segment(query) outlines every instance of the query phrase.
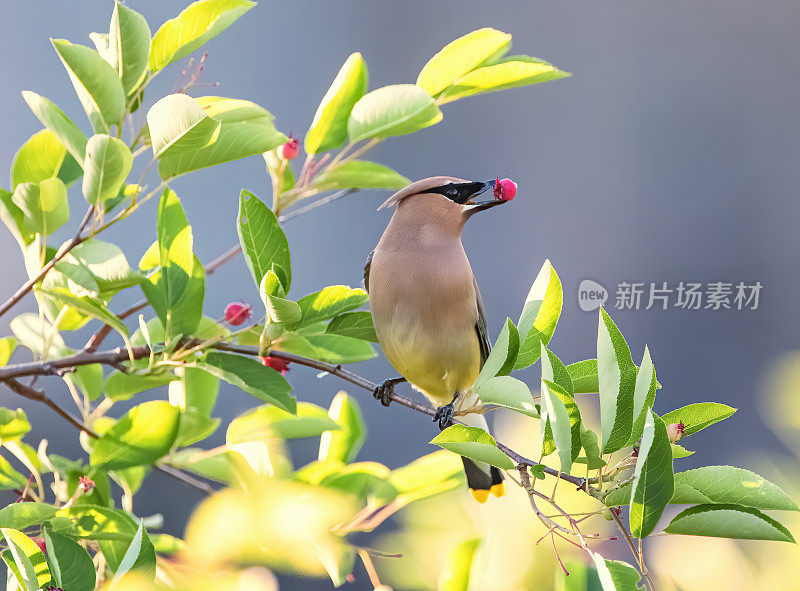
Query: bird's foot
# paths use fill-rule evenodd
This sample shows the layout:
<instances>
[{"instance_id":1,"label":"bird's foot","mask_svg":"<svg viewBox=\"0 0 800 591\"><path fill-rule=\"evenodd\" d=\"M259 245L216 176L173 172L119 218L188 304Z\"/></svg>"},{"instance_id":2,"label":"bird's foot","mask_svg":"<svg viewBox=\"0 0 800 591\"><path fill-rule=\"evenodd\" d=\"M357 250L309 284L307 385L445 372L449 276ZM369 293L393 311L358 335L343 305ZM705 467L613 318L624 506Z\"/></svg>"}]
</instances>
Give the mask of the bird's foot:
<instances>
[{"instance_id":1,"label":"bird's foot","mask_svg":"<svg viewBox=\"0 0 800 591\"><path fill-rule=\"evenodd\" d=\"M397 380L391 379L387 379L374 389L373 394L374 398L380 402L385 407L389 407L394 393L394 387Z\"/></svg>"},{"instance_id":2,"label":"bird's foot","mask_svg":"<svg viewBox=\"0 0 800 591\"><path fill-rule=\"evenodd\" d=\"M455 403L458 397L458 392L454 396L452 401L448 404L437 408L433 417L433 421L438 423L440 430L444 430L445 429L453 424L454 408Z\"/></svg>"}]
</instances>

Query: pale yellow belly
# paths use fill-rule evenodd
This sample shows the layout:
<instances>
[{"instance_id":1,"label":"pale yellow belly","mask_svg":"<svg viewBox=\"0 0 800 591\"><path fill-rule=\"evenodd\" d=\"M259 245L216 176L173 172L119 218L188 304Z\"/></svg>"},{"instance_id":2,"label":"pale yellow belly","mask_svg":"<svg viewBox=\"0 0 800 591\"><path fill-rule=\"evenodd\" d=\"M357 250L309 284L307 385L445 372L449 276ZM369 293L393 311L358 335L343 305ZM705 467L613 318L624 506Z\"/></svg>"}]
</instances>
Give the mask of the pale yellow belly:
<instances>
[{"instance_id":1,"label":"pale yellow belly","mask_svg":"<svg viewBox=\"0 0 800 591\"><path fill-rule=\"evenodd\" d=\"M441 323L434 325L420 321L412 311L406 310L388 317L381 314L374 315L375 328L383 351L387 359L408 382L428 396L437 406L449 403L456 392L465 392L474 382L480 370L480 349L475 328L462 323L460 327Z\"/></svg>"}]
</instances>

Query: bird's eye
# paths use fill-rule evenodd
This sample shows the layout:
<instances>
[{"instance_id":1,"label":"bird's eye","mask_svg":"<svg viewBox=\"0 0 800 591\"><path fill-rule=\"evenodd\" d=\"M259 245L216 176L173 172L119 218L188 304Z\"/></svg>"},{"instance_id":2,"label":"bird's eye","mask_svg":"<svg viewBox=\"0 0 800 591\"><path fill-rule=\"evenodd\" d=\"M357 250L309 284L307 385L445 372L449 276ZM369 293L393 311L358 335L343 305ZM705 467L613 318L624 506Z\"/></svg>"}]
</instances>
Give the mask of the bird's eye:
<instances>
[{"instance_id":1,"label":"bird's eye","mask_svg":"<svg viewBox=\"0 0 800 591\"><path fill-rule=\"evenodd\" d=\"M455 187L451 187L447 189L447 196L451 198L457 197L458 193L458 189Z\"/></svg>"}]
</instances>

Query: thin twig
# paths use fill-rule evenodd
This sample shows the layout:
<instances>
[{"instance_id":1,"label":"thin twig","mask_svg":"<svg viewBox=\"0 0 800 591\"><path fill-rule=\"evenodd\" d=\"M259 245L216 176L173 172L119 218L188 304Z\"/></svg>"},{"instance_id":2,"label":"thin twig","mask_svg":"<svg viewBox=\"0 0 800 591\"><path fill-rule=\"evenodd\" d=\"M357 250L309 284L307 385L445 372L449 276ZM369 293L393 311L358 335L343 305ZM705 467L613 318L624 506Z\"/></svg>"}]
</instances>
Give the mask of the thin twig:
<instances>
[{"instance_id":1,"label":"thin twig","mask_svg":"<svg viewBox=\"0 0 800 591\"><path fill-rule=\"evenodd\" d=\"M45 276L55 265L59 261L74 248L88 238L80 236L88 223L92 218L95 208L93 205L87 211L76 232L72 239L46 264L42 268L37 275L33 277L23 284L0 308L0 317L4 314L27 294L38 282L42 280Z\"/></svg>"},{"instance_id":2,"label":"thin twig","mask_svg":"<svg viewBox=\"0 0 800 591\"><path fill-rule=\"evenodd\" d=\"M613 509L611 512L613 518L624 537L635 559L643 578L648 591L655 591L656 588L647 568L642 561L634 543L629 533L622 522L620 517Z\"/></svg>"}]
</instances>

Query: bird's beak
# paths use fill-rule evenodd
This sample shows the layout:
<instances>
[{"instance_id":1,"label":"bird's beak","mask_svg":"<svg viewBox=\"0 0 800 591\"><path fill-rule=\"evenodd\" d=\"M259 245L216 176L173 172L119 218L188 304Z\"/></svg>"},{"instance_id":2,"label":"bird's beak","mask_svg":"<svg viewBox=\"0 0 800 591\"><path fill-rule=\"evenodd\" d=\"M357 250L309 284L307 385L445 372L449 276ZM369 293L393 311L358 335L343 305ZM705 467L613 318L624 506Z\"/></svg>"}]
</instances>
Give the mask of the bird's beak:
<instances>
[{"instance_id":1,"label":"bird's beak","mask_svg":"<svg viewBox=\"0 0 800 591\"><path fill-rule=\"evenodd\" d=\"M498 205L505 203L505 201L495 198L491 192L492 198L481 201L475 201L475 198L489 190L495 188L496 180L492 179L481 183L475 183L479 185L478 189L470 198L466 204L469 208L469 212L470 214L485 210Z\"/></svg>"}]
</instances>

